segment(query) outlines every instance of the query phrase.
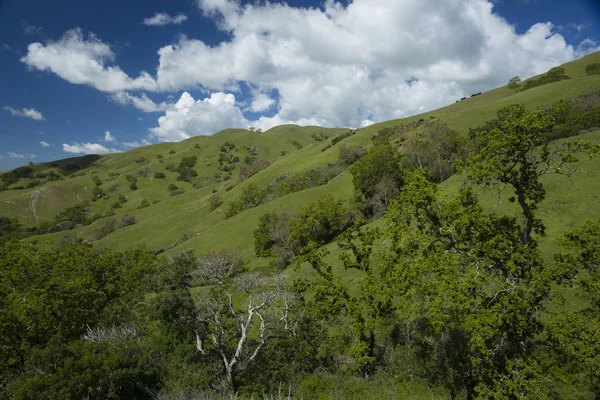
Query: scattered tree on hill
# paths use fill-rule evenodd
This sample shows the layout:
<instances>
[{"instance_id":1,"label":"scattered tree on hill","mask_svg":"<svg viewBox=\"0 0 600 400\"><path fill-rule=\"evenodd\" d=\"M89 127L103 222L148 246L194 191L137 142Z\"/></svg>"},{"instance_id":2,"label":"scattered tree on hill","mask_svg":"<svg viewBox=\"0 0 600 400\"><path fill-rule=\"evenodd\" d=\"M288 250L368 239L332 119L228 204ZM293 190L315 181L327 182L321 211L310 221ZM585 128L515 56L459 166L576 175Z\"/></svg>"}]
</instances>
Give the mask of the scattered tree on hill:
<instances>
[{"instance_id":1,"label":"scattered tree on hill","mask_svg":"<svg viewBox=\"0 0 600 400\"><path fill-rule=\"evenodd\" d=\"M352 166L350 170L352 174L354 187L358 198L363 200L366 204L369 212L381 215L389 205L393 193L397 192L404 182L403 173L401 167L401 156L398 150L390 144L385 144L380 146L376 146L372 149Z\"/></svg>"},{"instance_id":2,"label":"scattered tree on hill","mask_svg":"<svg viewBox=\"0 0 600 400\"><path fill-rule=\"evenodd\" d=\"M527 243L532 232L544 233L544 229L540 219L534 215L540 202L544 200L546 193L540 181L540 177L547 174L556 173L570 175L573 171L567 165L579 161L574 153L583 152L593 155L598 151L599 146L593 146L590 142L576 141L566 142L561 145L550 145L548 135L555 125L553 116L541 110L531 112L521 105L512 104L498 111L498 118L479 130L475 130L471 133L477 147L476 152L465 161L466 173L475 183L488 185L497 183L511 186L516 196L509 198L511 202L517 202L521 209L524 222L522 237L523 243Z\"/></svg>"},{"instance_id":3,"label":"scattered tree on hill","mask_svg":"<svg viewBox=\"0 0 600 400\"><path fill-rule=\"evenodd\" d=\"M244 181L260 171L266 168L271 164L270 160L263 158L257 158L248 164L240 167L239 173L240 181Z\"/></svg>"},{"instance_id":4,"label":"scattered tree on hill","mask_svg":"<svg viewBox=\"0 0 600 400\"><path fill-rule=\"evenodd\" d=\"M600 63L593 63L586 66L586 74L589 75L595 75L600 74Z\"/></svg>"},{"instance_id":5,"label":"scattered tree on hill","mask_svg":"<svg viewBox=\"0 0 600 400\"><path fill-rule=\"evenodd\" d=\"M366 150L360 146L351 146L341 145L339 149L339 158L340 162L349 165L353 164L366 154Z\"/></svg>"},{"instance_id":6,"label":"scattered tree on hill","mask_svg":"<svg viewBox=\"0 0 600 400\"><path fill-rule=\"evenodd\" d=\"M197 176L197 172L193 168L197 162L197 156L190 156L188 157L183 157L179 165L176 170L179 174L177 180L183 181L190 182Z\"/></svg>"},{"instance_id":7,"label":"scattered tree on hill","mask_svg":"<svg viewBox=\"0 0 600 400\"><path fill-rule=\"evenodd\" d=\"M211 211L212 211L218 208L222 203L222 201L220 195L217 193L215 193L209 200L209 206Z\"/></svg>"},{"instance_id":8,"label":"scattered tree on hill","mask_svg":"<svg viewBox=\"0 0 600 400\"><path fill-rule=\"evenodd\" d=\"M266 200L268 193L267 189L262 187L254 183L252 183L245 186L239 199L234 200L228 203L225 212L226 219L238 214L244 210L255 207L261 204Z\"/></svg>"},{"instance_id":9,"label":"scattered tree on hill","mask_svg":"<svg viewBox=\"0 0 600 400\"><path fill-rule=\"evenodd\" d=\"M570 79L566 74L563 67L554 67L544 74L536 78L532 78L525 81L522 85L521 89L522 91L530 89L539 86L563 80Z\"/></svg>"},{"instance_id":10,"label":"scattered tree on hill","mask_svg":"<svg viewBox=\"0 0 600 400\"><path fill-rule=\"evenodd\" d=\"M458 132L452 130L444 123L440 121L434 121L426 123L423 130L405 141L403 145L404 154L403 161L404 166L408 169L426 169L431 180L435 182L442 182L455 173L454 162L468 154L468 146L466 141L462 139Z\"/></svg>"},{"instance_id":11,"label":"scattered tree on hill","mask_svg":"<svg viewBox=\"0 0 600 400\"><path fill-rule=\"evenodd\" d=\"M521 83L521 80L519 76L515 76L509 80L507 87L510 89L515 89L519 88L519 84Z\"/></svg>"},{"instance_id":12,"label":"scattered tree on hill","mask_svg":"<svg viewBox=\"0 0 600 400\"><path fill-rule=\"evenodd\" d=\"M329 194L321 197L301 209L297 214L291 215L284 212L266 214L260 217L258 226L253 233L255 254L261 257L275 256L280 266L288 265L308 248L312 246L320 246L329 242L360 218L360 215L347 207L342 200L337 200Z\"/></svg>"}]
</instances>

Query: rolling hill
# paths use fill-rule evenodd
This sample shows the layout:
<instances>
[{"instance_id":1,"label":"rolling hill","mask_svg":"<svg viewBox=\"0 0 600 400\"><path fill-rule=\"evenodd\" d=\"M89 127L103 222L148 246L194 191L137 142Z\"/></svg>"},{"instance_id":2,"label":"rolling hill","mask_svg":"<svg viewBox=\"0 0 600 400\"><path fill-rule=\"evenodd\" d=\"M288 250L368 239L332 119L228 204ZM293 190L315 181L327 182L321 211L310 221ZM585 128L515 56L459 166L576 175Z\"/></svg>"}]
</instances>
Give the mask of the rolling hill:
<instances>
[{"instance_id":1,"label":"rolling hill","mask_svg":"<svg viewBox=\"0 0 600 400\"><path fill-rule=\"evenodd\" d=\"M287 125L276 127L264 133L230 128L208 137L194 137L178 143L163 143L139 148L123 153L100 156L88 156L47 163L31 164L28 177L21 178L0 194L0 215L17 219L23 224L31 227L53 220L56 214L71 206L85 203L85 212L91 215L102 216L90 225L38 236L40 242L80 239L121 249L142 245L153 251L164 251L167 256L190 248L200 254L210 250L229 249L240 253L248 261L251 268L268 269L272 261L254 256L252 234L261 215L280 210L292 211L328 192L341 199L350 200L354 194L350 173L345 170L325 184L278 197L256 207L248 209L230 218L225 217L226 204L236 199L251 185L267 187L286 174L318 169L336 161L341 146L370 146L372 136L381 130L415 122L439 119L461 134L493 118L497 110L510 103L520 103L531 109L549 105L561 99L571 99L593 89L600 89L600 75L586 76L585 69L588 64L600 61L600 53L594 53L563 66L570 79L547 84L523 91L502 87L455 103L440 109L403 119L384 122L354 131L342 128L333 129ZM600 205L591 199L597 198L599 160L580 161L581 172L567 180L561 177L547 177L548 197L541 210L544 218L553 222L543 245L551 248L553 239L563 231L580 225L586 218L600 215ZM98 240L97 232L109 219L134 215L136 223L113 232ZM188 182L178 180L177 169L183 158L195 157L197 176ZM238 171L255 159L269 160L270 165L242 181ZM481 193L488 208L508 210L504 205L498 205L495 193ZM455 175L441 185L446 191L455 192L464 179ZM398 142L420 130L417 122L413 128L394 137ZM600 131L584 133L583 138L600 144ZM69 173L65 179L42 182L51 173ZM214 210L210 201L217 194L222 204ZM92 193L98 181L102 190L100 198ZM120 198L121 205L114 209L115 201ZM158 173L164 173L164 178L154 177ZM334 248L330 258L335 259L336 252ZM168 190L172 183L178 189Z\"/></svg>"}]
</instances>

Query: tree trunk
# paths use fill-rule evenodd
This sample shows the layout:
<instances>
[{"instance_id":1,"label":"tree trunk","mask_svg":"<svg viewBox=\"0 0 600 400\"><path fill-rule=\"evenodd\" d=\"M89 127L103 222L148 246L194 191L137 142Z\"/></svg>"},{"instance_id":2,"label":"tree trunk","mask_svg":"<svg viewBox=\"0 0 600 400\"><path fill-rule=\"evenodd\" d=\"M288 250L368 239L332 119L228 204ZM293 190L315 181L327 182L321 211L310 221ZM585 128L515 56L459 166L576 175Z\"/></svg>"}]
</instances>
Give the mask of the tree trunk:
<instances>
[{"instance_id":1,"label":"tree trunk","mask_svg":"<svg viewBox=\"0 0 600 400\"><path fill-rule=\"evenodd\" d=\"M518 198L518 202L521 207L523 211L523 215L525 220L524 222L524 226L521 239L523 244L527 244L533 228L533 216L530 208L526 201L525 195L519 188L517 191Z\"/></svg>"}]
</instances>

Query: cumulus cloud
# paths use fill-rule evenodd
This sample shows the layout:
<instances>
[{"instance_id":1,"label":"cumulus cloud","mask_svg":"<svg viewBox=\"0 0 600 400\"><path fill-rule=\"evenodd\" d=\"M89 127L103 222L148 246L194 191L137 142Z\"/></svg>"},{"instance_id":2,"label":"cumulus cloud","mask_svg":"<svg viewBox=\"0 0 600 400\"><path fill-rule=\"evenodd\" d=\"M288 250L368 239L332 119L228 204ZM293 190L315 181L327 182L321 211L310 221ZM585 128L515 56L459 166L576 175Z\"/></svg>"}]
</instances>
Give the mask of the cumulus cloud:
<instances>
[{"instance_id":1,"label":"cumulus cloud","mask_svg":"<svg viewBox=\"0 0 600 400\"><path fill-rule=\"evenodd\" d=\"M138 109L142 111L147 113L164 111L167 107L167 103L163 102L160 103L156 103L149 98L144 92L139 96L133 95L127 92L120 92L110 96L111 100L121 105L132 105Z\"/></svg>"},{"instance_id":2,"label":"cumulus cloud","mask_svg":"<svg viewBox=\"0 0 600 400\"><path fill-rule=\"evenodd\" d=\"M44 120L42 113L33 108L29 108L15 109L9 106L6 106L2 108L13 116L30 118L37 121Z\"/></svg>"},{"instance_id":3,"label":"cumulus cloud","mask_svg":"<svg viewBox=\"0 0 600 400\"><path fill-rule=\"evenodd\" d=\"M8 158L19 159L35 159L37 155L33 154L21 154L13 152L7 151L7 154Z\"/></svg>"},{"instance_id":4,"label":"cumulus cloud","mask_svg":"<svg viewBox=\"0 0 600 400\"><path fill-rule=\"evenodd\" d=\"M166 13L154 13L156 14L152 17L144 19L142 23L148 26L163 26L171 24L180 24L187 20L187 16L183 14L179 14L175 16L171 16Z\"/></svg>"},{"instance_id":5,"label":"cumulus cloud","mask_svg":"<svg viewBox=\"0 0 600 400\"><path fill-rule=\"evenodd\" d=\"M37 42L29 44L27 54L20 60L33 69L52 72L68 82L75 84L84 84L105 92L118 92L126 90L157 90L155 79L143 70L137 78L131 78L117 66L107 64L115 60L115 56L109 45L102 42L92 32L85 39L81 30L77 28L66 32L60 40L44 44Z\"/></svg>"},{"instance_id":6,"label":"cumulus cloud","mask_svg":"<svg viewBox=\"0 0 600 400\"><path fill-rule=\"evenodd\" d=\"M277 89L279 96L278 116L283 120L313 119L331 125L361 125L364 120L376 121L408 115L416 111L426 111L452 102L459 96L490 89L504 84L514 75L526 77L541 73L558 64L572 60L591 50L570 46L549 22L537 24L520 36L506 20L493 13L493 4L485 0L454 1L450 0L356 0L346 5L342 2L328 1L323 8L296 8L283 3L245 4L229 0L197 0L197 5L204 15L215 19L221 30L231 33L231 39L212 47L199 40L181 37L177 43L161 48L157 80L162 90L178 90L200 85L215 91L222 91L233 82L248 82L259 87ZM249 109L256 112L272 105L257 96ZM413 96L400 99L396 96Z\"/></svg>"},{"instance_id":7,"label":"cumulus cloud","mask_svg":"<svg viewBox=\"0 0 600 400\"><path fill-rule=\"evenodd\" d=\"M43 141L41 141L39 142L42 147L46 148L51 147L51 144L47 142Z\"/></svg>"},{"instance_id":8,"label":"cumulus cloud","mask_svg":"<svg viewBox=\"0 0 600 400\"><path fill-rule=\"evenodd\" d=\"M107 142L114 142L116 139L111 133L110 131L106 131L104 137L104 141Z\"/></svg>"},{"instance_id":9,"label":"cumulus cloud","mask_svg":"<svg viewBox=\"0 0 600 400\"><path fill-rule=\"evenodd\" d=\"M220 130L227 128L246 128L248 124L241 111L235 104L235 95L219 92L211 94L210 98L206 98L202 100L195 100L188 92L184 92L176 103L168 106L164 116L158 119L158 127L150 128L151 134L162 141L179 141L194 136L213 134Z\"/></svg>"},{"instance_id":10,"label":"cumulus cloud","mask_svg":"<svg viewBox=\"0 0 600 400\"><path fill-rule=\"evenodd\" d=\"M263 112L268 110L277 102L266 94L262 93L258 93L260 94L255 95L250 106L250 110L254 112Z\"/></svg>"},{"instance_id":11,"label":"cumulus cloud","mask_svg":"<svg viewBox=\"0 0 600 400\"><path fill-rule=\"evenodd\" d=\"M567 43L557 27L548 22L538 23L521 35L504 19L495 13L491 0L355 0L351 2L327 0L321 8L304 8L291 6L283 2L242 2L235 0L195 0L202 15L214 20L220 30L227 33L228 39L216 45L185 36L179 37L176 42L158 49L158 66L154 77L145 72L133 79L113 63L114 55L109 46L91 34L85 39L79 29L69 31L57 42L31 44L23 62L38 70L48 70L73 83L85 84L110 93L112 101L148 112L165 111L151 134L161 140L180 140L190 136L211 134L223 128L250 125L263 128L279 123L317 124L327 126L359 126L427 111L453 102L460 97L506 84L515 75L527 78L598 49L596 43L584 38L575 45ZM185 92L176 104L156 103L139 91L154 92L174 92L194 89L213 94L198 102ZM236 102L231 92L237 94L246 86L258 89L242 104ZM247 121L241 112L270 113L254 121Z\"/></svg>"},{"instance_id":12,"label":"cumulus cloud","mask_svg":"<svg viewBox=\"0 0 600 400\"><path fill-rule=\"evenodd\" d=\"M125 142L121 143L126 147L130 149L145 146L147 146L152 144L153 143L146 139L142 139L141 141Z\"/></svg>"},{"instance_id":13,"label":"cumulus cloud","mask_svg":"<svg viewBox=\"0 0 600 400\"><path fill-rule=\"evenodd\" d=\"M75 142L71 144L63 143L62 148L64 152L78 154L102 154L115 153L120 152L116 149L112 148L108 148L100 144L87 142L88 143L81 143Z\"/></svg>"}]
</instances>

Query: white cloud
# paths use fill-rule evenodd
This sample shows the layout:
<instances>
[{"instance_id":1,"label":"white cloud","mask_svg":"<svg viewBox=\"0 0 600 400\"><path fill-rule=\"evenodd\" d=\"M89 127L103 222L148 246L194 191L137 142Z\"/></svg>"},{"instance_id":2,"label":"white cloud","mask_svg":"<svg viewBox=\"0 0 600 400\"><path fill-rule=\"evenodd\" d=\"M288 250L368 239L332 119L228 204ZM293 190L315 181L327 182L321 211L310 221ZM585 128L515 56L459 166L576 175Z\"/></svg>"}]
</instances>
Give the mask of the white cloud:
<instances>
[{"instance_id":1,"label":"white cloud","mask_svg":"<svg viewBox=\"0 0 600 400\"><path fill-rule=\"evenodd\" d=\"M104 154L120 152L116 149L112 148L108 148L100 144L87 142L88 143L81 143L75 142L71 144L62 143L62 150L68 153L81 154Z\"/></svg>"},{"instance_id":2,"label":"white cloud","mask_svg":"<svg viewBox=\"0 0 600 400\"><path fill-rule=\"evenodd\" d=\"M161 141L179 141L193 136L206 135L211 135L224 128L246 128L248 123L241 111L235 104L235 95L220 92L211 94L210 98L196 101L189 93L184 92L176 103L168 106L165 115L158 119L159 126L150 129L151 133Z\"/></svg>"},{"instance_id":3,"label":"white cloud","mask_svg":"<svg viewBox=\"0 0 600 400\"><path fill-rule=\"evenodd\" d=\"M197 5L204 14L215 19L222 30L230 33L231 40L210 46L199 40L181 37L177 43L160 49L157 81L162 90L178 90L199 86L220 92L233 83L242 81L258 87L277 90L279 94L278 115L284 121L310 119L330 125L360 126L363 120L379 121L428 110L453 102L456 98L505 84L514 74L526 78L585 54L582 50L569 45L550 23L537 24L521 36L507 21L493 13L493 4L485 0L405 0L356 0L346 5L341 2L327 1L324 8L297 8L279 2L244 4L230 0L197 0ZM255 96L250 109L258 112L272 105Z\"/></svg>"},{"instance_id":4,"label":"white cloud","mask_svg":"<svg viewBox=\"0 0 600 400\"><path fill-rule=\"evenodd\" d=\"M43 28L41 27L36 26L28 24L26 21L22 20L21 23L24 33L30 35L39 34L43 33Z\"/></svg>"},{"instance_id":5,"label":"white cloud","mask_svg":"<svg viewBox=\"0 0 600 400\"><path fill-rule=\"evenodd\" d=\"M2 108L8 112L12 115L18 117L23 117L30 118L37 121L44 120L42 113L33 108L14 109L14 108L7 106L6 106Z\"/></svg>"},{"instance_id":6,"label":"white cloud","mask_svg":"<svg viewBox=\"0 0 600 400\"><path fill-rule=\"evenodd\" d=\"M149 98L144 92L139 96L132 95L127 92L120 92L110 96L111 100L121 105L132 105L138 109L144 112L150 113L151 112L158 112L166 110L168 104L164 102L160 103L156 103Z\"/></svg>"},{"instance_id":7,"label":"white cloud","mask_svg":"<svg viewBox=\"0 0 600 400\"><path fill-rule=\"evenodd\" d=\"M120 104L130 104L145 112L166 111L151 132L159 140L180 140L190 136L211 134L223 128L251 125L262 128L289 122L330 126L358 126L393 118L398 118L450 104L460 97L506 84L511 77L518 75L524 79L598 49L596 43L584 38L576 45L569 44L550 22L536 24L523 34L494 12L492 2L488 0L355 0L351 2L327 0L322 8L298 8L279 2L242 2L235 0L196 0L197 6L204 15L213 19L229 39L216 45L183 36L174 43L158 49L158 66L154 77L144 71L135 79L113 64L114 55L110 47L91 34L86 40L79 29L69 31L57 42L31 44L22 61L33 68L51 71L70 82L88 85L112 94L111 99ZM154 92L172 92L197 89L212 95L198 102L185 92L176 104L156 103L139 91ZM246 85L255 89L242 106L224 92L237 92ZM240 110L262 113L275 111L275 115L248 122Z\"/></svg>"},{"instance_id":8,"label":"white cloud","mask_svg":"<svg viewBox=\"0 0 600 400\"><path fill-rule=\"evenodd\" d=\"M175 16L171 16L166 13L154 13L156 14L152 17L144 19L143 24L149 26L162 26L172 24L180 24L187 20L187 16L183 14L179 14Z\"/></svg>"},{"instance_id":9,"label":"white cloud","mask_svg":"<svg viewBox=\"0 0 600 400\"><path fill-rule=\"evenodd\" d=\"M254 112L263 112L268 110L277 102L267 95L263 93L258 93L260 94L255 95L250 106L250 110Z\"/></svg>"},{"instance_id":10,"label":"white cloud","mask_svg":"<svg viewBox=\"0 0 600 400\"><path fill-rule=\"evenodd\" d=\"M66 32L60 40L55 42L49 42L45 45L38 42L29 44L27 55L21 58L22 62L34 69L52 72L70 83L88 85L105 92L118 92L126 90L157 90L156 81L146 72L142 71L137 78L131 78L117 66L105 65L116 58L109 45L102 42L91 32L85 40L81 30L77 28Z\"/></svg>"},{"instance_id":11,"label":"white cloud","mask_svg":"<svg viewBox=\"0 0 600 400\"><path fill-rule=\"evenodd\" d=\"M39 142L42 147L46 148L51 147L51 144L47 142L43 141L41 141Z\"/></svg>"},{"instance_id":12,"label":"white cloud","mask_svg":"<svg viewBox=\"0 0 600 400\"><path fill-rule=\"evenodd\" d=\"M35 159L37 155L33 154L21 154L13 152L7 151L7 154L9 158L18 159Z\"/></svg>"},{"instance_id":13,"label":"white cloud","mask_svg":"<svg viewBox=\"0 0 600 400\"><path fill-rule=\"evenodd\" d=\"M125 142L121 143L126 147L132 149L132 148L136 148L153 144L153 143L146 139L142 139L141 141Z\"/></svg>"},{"instance_id":14,"label":"white cloud","mask_svg":"<svg viewBox=\"0 0 600 400\"><path fill-rule=\"evenodd\" d=\"M116 139L111 133L110 131L106 131L104 137L104 141L107 142L114 142Z\"/></svg>"}]
</instances>

